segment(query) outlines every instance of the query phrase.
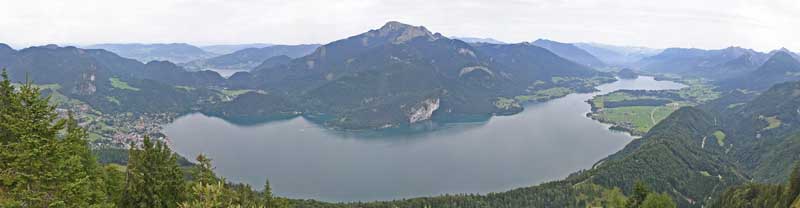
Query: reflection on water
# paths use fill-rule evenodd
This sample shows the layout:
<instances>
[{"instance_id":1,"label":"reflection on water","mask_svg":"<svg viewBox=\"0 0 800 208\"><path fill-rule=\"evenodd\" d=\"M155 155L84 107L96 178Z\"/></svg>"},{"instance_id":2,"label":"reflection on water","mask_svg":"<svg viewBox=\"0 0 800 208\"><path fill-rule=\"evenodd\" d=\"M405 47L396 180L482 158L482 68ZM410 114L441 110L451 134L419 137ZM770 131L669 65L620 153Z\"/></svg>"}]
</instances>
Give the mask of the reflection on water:
<instances>
[{"instance_id":1,"label":"reflection on water","mask_svg":"<svg viewBox=\"0 0 800 208\"><path fill-rule=\"evenodd\" d=\"M607 126L589 119L585 115L590 109L585 101L595 95L622 89L678 89L684 85L666 81L656 81L649 77L641 77L634 80L623 80L598 87L600 93L572 94L562 98L526 106L526 110L519 114L492 118L485 122L437 124L435 131L361 131L353 132L326 129L301 117L255 125L239 126L220 119L197 114L187 115L166 126L165 130L177 152L191 158L200 153L208 154L214 161L218 174L232 181L245 182L259 188L267 176L278 195L295 198L311 198L329 201L359 201L382 200L454 193L478 193L497 192L562 178L579 169L590 168L594 162L620 149L632 139L626 134L609 131Z\"/></svg>"}]
</instances>

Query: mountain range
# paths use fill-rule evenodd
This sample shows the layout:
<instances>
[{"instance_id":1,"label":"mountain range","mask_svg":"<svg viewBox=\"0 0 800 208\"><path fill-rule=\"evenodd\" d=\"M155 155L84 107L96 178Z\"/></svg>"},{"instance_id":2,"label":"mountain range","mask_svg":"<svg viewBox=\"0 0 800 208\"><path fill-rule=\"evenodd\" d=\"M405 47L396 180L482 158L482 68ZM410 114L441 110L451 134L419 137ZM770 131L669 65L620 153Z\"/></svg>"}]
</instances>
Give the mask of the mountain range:
<instances>
[{"instance_id":1,"label":"mountain range","mask_svg":"<svg viewBox=\"0 0 800 208\"><path fill-rule=\"evenodd\" d=\"M501 41L491 38L487 38L467 37L456 37L454 36L449 38L454 39L455 39L463 41L469 43L480 43L499 44L506 44L505 42Z\"/></svg>"},{"instance_id":2,"label":"mountain range","mask_svg":"<svg viewBox=\"0 0 800 208\"><path fill-rule=\"evenodd\" d=\"M74 47L60 47L56 45L39 46L18 50L3 50L0 54L0 67L7 69L10 77L13 81L23 82L27 80L37 84L53 84L57 86L55 90L64 95L79 99L104 112L186 112L203 97L212 96L212 92L205 90L204 86L223 85L226 81L219 74L210 71L196 72L189 72L170 62L162 61L152 61L144 64L136 60L121 57L111 52L100 49L82 49ZM189 91L179 89L174 86L184 86L198 89ZM149 102L156 99L160 102Z\"/></svg>"},{"instance_id":3,"label":"mountain range","mask_svg":"<svg viewBox=\"0 0 800 208\"><path fill-rule=\"evenodd\" d=\"M780 51L775 51L764 63L754 70L749 71L739 76L730 79L722 80L720 85L725 88L736 89L744 89L761 91L766 89L777 83L800 80L800 60L793 57L790 52Z\"/></svg>"},{"instance_id":4,"label":"mountain range","mask_svg":"<svg viewBox=\"0 0 800 208\"><path fill-rule=\"evenodd\" d=\"M201 59L182 64L186 69L195 71L207 69L243 69L250 70L260 65L266 60L272 57L279 56L286 56L290 58L298 58L310 54L321 45L313 44L307 44L303 45L272 45L261 48L247 48L235 51L235 52L205 59Z\"/></svg>"},{"instance_id":5,"label":"mountain range","mask_svg":"<svg viewBox=\"0 0 800 208\"><path fill-rule=\"evenodd\" d=\"M530 43L500 44L477 41L470 43L431 32L424 27L389 21L382 27L323 45L297 46L299 53L285 54L293 46L271 46L258 49L244 49L231 54L232 63L252 62L253 71L237 73L227 79L212 71L188 71L171 61L141 61L168 57L182 59L199 54L196 49L180 44L168 44L156 46L132 45L100 45L135 56L150 52L139 60L127 58L106 50L46 45L17 50L0 43L0 67L7 68L11 79L17 82L29 81L46 87L50 95L61 94L84 102L104 113L142 113L165 112L181 114L197 111L228 119L257 120L303 116L330 127L348 129L374 129L413 125L417 123L460 120L512 114L523 110L524 98L546 90L565 89L571 92L592 92L598 84L613 81L613 75L592 68L629 63L647 73L668 73L706 78L720 86L720 98L698 106L680 108L661 121L642 137L634 140L618 152L599 161L590 169L574 173L563 180L482 196L464 195L402 200L384 203L411 203L421 199L426 206L445 207L455 204L478 207L545 207L578 206L572 199L578 199L603 188L619 187L629 196L634 190L634 181L639 180L651 185L654 191L667 193L682 207L702 207L714 204L726 189L751 182L768 183L785 182L791 171L791 164L800 158L800 134L796 131L800 121L800 64L796 54L784 49L765 53L737 47L715 50L669 48L650 56L655 50L630 48L611 50L609 46L561 43L545 40ZM618 53L599 56L601 49ZM271 53L281 47L285 47L284 53ZM193 55L179 54L184 49ZM604 62L599 57L614 61Z\"/></svg>"},{"instance_id":6,"label":"mountain range","mask_svg":"<svg viewBox=\"0 0 800 208\"><path fill-rule=\"evenodd\" d=\"M216 56L216 54L206 51L198 47L184 43L156 44L143 44L133 43L131 44L99 44L87 46L85 47L89 49L104 49L112 52L124 57L138 60L143 63L146 63L152 61L169 61L175 63L181 63L204 58Z\"/></svg>"},{"instance_id":7,"label":"mountain range","mask_svg":"<svg viewBox=\"0 0 800 208\"><path fill-rule=\"evenodd\" d=\"M572 61L594 68L602 68L608 65L590 53L572 44L567 43L563 43L545 39L539 39L533 42L533 46L534 45L544 48L560 56Z\"/></svg>"},{"instance_id":8,"label":"mountain range","mask_svg":"<svg viewBox=\"0 0 800 208\"><path fill-rule=\"evenodd\" d=\"M563 58L543 48L530 44L471 44L431 32L421 26L413 26L397 22L390 22L380 28L324 45L272 46L259 49L244 49L225 57L248 59L252 53L259 57L258 65L250 72L240 72L226 79L211 71L188 71L173 62L165 61L151 61L144 64L132 59L124 58L106 50L56 46L32 47L18 51L0 46L0 66L8 67L12 80L24 80L26 75L35 83L60 85L59 93L82 100L103 111L116 112L128 110L137 112L160 111L188 112L193 109L231 119L243 117L257 117L270 118L302 114L333 127L356 129L403 126L430 120L447 120L511 114L521 111L522 107L516 96L536 94L540 90L560 88L581 92L593 91L593 86L614 80L611 74L598 72L590 68ZM221 92L227 88L251 91L243 96L228 96ZM145 98L158 100L167 95L176 102L144 103ZM255 110L245 112L238 110L236 106L249 106ZM286 103L278 107L266 107L276 103ZM314 52L304 56L310 49Z\"/></svg>"},{"instance_id":9,"label":"mountain range","mask_svg":"<svg viewBox=\"0 0 800 208\"><path fill-rule=\"evenodd\" d=\"M628 67L642 59L648 57L655 55L661 52L663 50L644 47L619 46L597 43L574 43L572 44L584 50L593 55L605 63L613 66L624 67Z\"/></svg>"},{"instance_id":10,"label":"mountain range","mask_svg":"<svg viewBox=\"0 0 800 208\"><path fill-rule=\"evenodd\" d=\"M229 54L239 50L250 48L262 48L274 45L275 44L263 43L252 43L248 44L226 44L212 45L200 46L200 48L208 52L216 54Z\"/></svg>"},{"instance_id":11,"label":"mountain range","mask_svg":"<svg viewBox=\"0 0 800 208\"><path fill-rule=\"evenodd\" d=\"M689 76L696 76L717 79L722 79L740 75L756 68L769 58L767 54L748 49L737 47L730 47L725 49L713 50L694 49L684 48L669 48L658 54L641 60L635 64L639 68L644 71L660 73L670 73Z\"/></svg>"},{"instance_id":12,"label":"mountain range","mask_svg":"<svg viewBox=\"0 0 800 208\"><path fill-rule=\"evenodd\" d=\"M312 54L292 60L287 64L259 67L251 73L243 72L235 74L230 78L242 88L260 89L302 100L301 111L314 115L324 115L329 118L325 122L334 126L349 128L370 128L406 125L432 119L444 120L461 117L486 117L496 114L510 114L521 110L520 104L498 105L498 101L505 100L537 90L561 86L589 92L592 88L577 80L555 83L553 77L589 79L596 76L611 76L564 59L542 48L528 44L479 44L475 46L431 32L420 26L413 26L397 22L390 22L380 28L321 46ZM216 114L232 115L222 112Z\"/></svg>"}]
</instances>

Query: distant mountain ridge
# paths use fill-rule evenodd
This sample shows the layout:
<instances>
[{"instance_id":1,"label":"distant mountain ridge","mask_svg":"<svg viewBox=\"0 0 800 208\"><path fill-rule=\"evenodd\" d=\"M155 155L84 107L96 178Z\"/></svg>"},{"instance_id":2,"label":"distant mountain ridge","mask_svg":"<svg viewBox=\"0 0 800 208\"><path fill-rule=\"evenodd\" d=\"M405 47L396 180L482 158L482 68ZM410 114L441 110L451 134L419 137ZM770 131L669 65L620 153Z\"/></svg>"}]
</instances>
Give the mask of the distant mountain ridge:
<instances>
[{"instance_id":1,"label":"distant mountain ridge","mask_svg":"<svg viewBox=\"0 0 800 208\"><path fill-rule=\"evenodd\" d=\"M547 49L556 54L567 59L590 67L597 68L602 68L608 66L596 57L588 52L574 45L567 43L563 43L545 39L538 39L532 43L534 45Z\"/></svg>"},{"instance_id":2,"label":"distant mountain ridge","mask_svg":"<svg viewBox=\"0 0 800 208\"><path fill-rule=\"evenodd\" d=\"M574 43L572 44L588 52L607 64L616 66L629 67L634 63L644 58L655 55L661 52L663 49L657 49L642 47L619 46L596 43Z\"/></svg>"},{"instance_id":3,"label":"distant mountain ridge","mask_svg":"<svg viewBox=\"0 0 800 208\"><path fill-rule=\"evenodd\" d=\"M721 85L726 88L731 89L765 90L773 85L784 82L800 80L800 60L794 58L790 52L782 51L777 51L772 53L771 57L756 69L748 73L729 79L721 81Z\"/></svg>"},{"instance_id":4,"label":"distant mountain ridge","mask_svg":"<svg viewBox=\"0 0 800 208\"><path fill-rule=\"evenodd\" d=\"M751 71L755 69L765 62L770 55L749 49L738 47L729 47L724 49L712 50L681 48L669 48L654 56L648 57L641 60L635 64L639 68L644 71L660 73L669 73L690 76L697 76L712 79L719 80L737 76Z\"/></svg>"},{"instance_id":5,"label":"distant mountain ridge","mask_svg":"<svg viewBox=\"0 0 800 208\"><path fill-rule=\"evenodd\" d=\"M133 112L137 113L152 112L184 112L189 110L189 106L197 104L195 100L199 96L211 96L212 93L199 86L224 85L225 79L215 72L206 71L202 72L188 72L170 62L164 61L154 61L144 64L138 61L121 57L111 52L101 49L82 49L74 47L60 47L56 45L49 45L38 47L32 47L8 53L0 53L0 68L6 68L12 81L22 82L29 80L37 84L57 84L56 91L69 97L77 98L104 112ZM190 91L176 89L176 85L198 89Z\"/></svg>"},{"instance_id":6,"label":"distant mountain ridge","mask_svg":"<svg viewBox=\"0 0 800 208\"><path fill-rule=\"evenodd\" d=\"M321 45L315 44L306 44L302 45L273 45L261 48L247 48L236 51L232 53L218 56L206 59L195 60L181 65L187 69L196 71L210 68L213 69L244 69L249 70L258 66L271 57L280 56L287 56L291 58L301 57L311 53Z\"/></svg>"},{"instance_id":7,"label":"distant mountain ridge","mask_svg":"<svg viewBox=\"0 0 800 208\"><path fill-rule=\"evenodd\" d=\"M449 38L453 39L457 39L468 43L480 43L499 44L506 44L506 42L501 41L491 38L487 38L467 37L458 37L454 36Z\"/></svg>"},{"instance_id":8,"label":"distant mountain ridge","mask_svg":"<svg viewBox=\"0 0 800 208\"><path fill-rule=\"evenodd\" d=\"M248 48L262 48L274 45L276 44L264 43L250 43L248 44L228 44L208 45L200 46L200 48L208 52L210 52L216 54L229 54L234 52L240 50Z\"/></svg>"},{"instance_id":9,"label":"distant mountain ridge","mask_svg":"<svg viewBox=\"0 0 800 208\"><path fill-rule=\"evenodd\" d=\"M205 51L199 47L184 43L154 44L146 44L133 43L129 44L99 44L87 46L84 48L93 49L104 49L115 53L121 56L138 60L143 63L146 63L152 61L169 61L175 63L181 63L204 58L208 58L216 55L216 54Z\"/></svg>"}]
</instances>

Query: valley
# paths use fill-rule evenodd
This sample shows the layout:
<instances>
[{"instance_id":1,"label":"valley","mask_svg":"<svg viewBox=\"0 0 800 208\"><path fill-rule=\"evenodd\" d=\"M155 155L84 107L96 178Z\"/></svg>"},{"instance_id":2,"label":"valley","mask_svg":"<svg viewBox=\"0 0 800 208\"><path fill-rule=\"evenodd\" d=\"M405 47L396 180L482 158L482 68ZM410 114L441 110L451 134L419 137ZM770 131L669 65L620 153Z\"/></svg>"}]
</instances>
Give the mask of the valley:
<instances>
[{"instance_id":1,"label":"valley","mask_svg":"<svg viewBox=\"0 0 800 208\"><path fill-rule=\"evenodd\" d=\"M800 56L786 48L762 52L737 46L715 49L622 46L585 42L560 42L543 38L530 42L509 43L489 38L452 37L398 21L390 22L321 44L266 44L194 45L186 43L114 43L73 46L44 45L18 49L0 43L0 68L4 68L0 94L0 207L392 207L761 207L788 207L800 203Z\"/></svg>"},{"instance_id":2,"label":"valley","mask_svg":"<svg viewBox=\"0 0 800 208\"><path fill-rule=\"evenodd\" d=\"M578 170L590 168L597 160L620 149L632 138L622 133L609 131L607 126L586 118L589 106L585 101L594 96L620 90L671 90L682 88L682 84L666 81L659 81L644 76L634 80L622 80L598 86L599 91L590 93L574 93L544 102L524 104L526 110L514 115L493 117L485 121L461 123L429 121L401 129L387 129L376 131L343 131L329 129L313 120L302 117L257 124L240 125L200 114L192 114L180 117L164 127L164 133L169 136L173 149L181 155L188 156L204 153L215 159L219 174L232 181L258 185L266 174L272 179L277 194L282 196L344 202L381 200L462 193L469 194L497 192L558 179ZM552 157L570 152L570 157ZM474 182L473 178L482 178L481 182ZM580 129L580 131L563 131L566 129ZM452 176L453 170L462 174Z\"/></svg>"}]
</instances>

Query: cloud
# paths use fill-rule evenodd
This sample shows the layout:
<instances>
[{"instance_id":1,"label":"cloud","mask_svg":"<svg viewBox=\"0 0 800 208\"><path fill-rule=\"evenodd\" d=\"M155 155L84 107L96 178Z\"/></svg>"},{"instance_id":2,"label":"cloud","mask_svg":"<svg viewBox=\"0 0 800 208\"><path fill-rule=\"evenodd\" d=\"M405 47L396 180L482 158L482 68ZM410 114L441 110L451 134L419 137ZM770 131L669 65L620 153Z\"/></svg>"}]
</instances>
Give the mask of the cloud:
<instances>
[{"instance_id":1,"label":"cloud","mask_svg":"<svg viewBox=\"0 0 800 208\"><path fill-rule=\"evenodd\" d=\"M724 0L695 1L685 0L661 1L587 0L519 0L497 1L475 0L450 1L438 0L345 0L333 1L311 0L278 1L240 0L140 0L136 1L86 0L59 1L53 0L4 0L0 15L0 42L8 42L20 46L53 43L89 44L103 42L184 42L199 44L265 42L294 44L303 43L323 43L350 36L378 27L390 20L425 26L435 32L440 32L448 36L466 36L489 37L510 42L530 41L540 37L569 42L587 41L626 45L641 45L655 47L684 47L721 48L733 45L768 50L783 47L800 49L796 34L800 34L800 2L791 0L764 1Z\"/></svg>"}]
</instances>

